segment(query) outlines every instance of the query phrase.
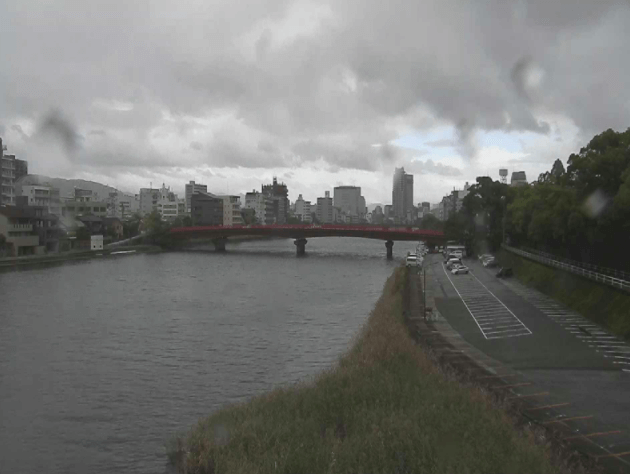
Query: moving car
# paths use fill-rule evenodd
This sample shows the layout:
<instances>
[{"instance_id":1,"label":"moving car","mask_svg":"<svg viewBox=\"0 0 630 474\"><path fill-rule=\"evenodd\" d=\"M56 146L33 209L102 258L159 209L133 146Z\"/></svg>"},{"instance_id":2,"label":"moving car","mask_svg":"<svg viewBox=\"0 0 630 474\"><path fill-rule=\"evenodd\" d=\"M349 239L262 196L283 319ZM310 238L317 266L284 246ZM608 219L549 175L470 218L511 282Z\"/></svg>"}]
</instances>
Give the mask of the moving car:
<instances>
[{"instance_id":1,"label":"moving car","mask_svg":"<svg viewBox=\"0 0 630 474\"><path fill-rule=\"evenodd\" d=\"M482 265L485 267L491 268L497 266L497 263L494 257L491 257L482 261Z\"/></svg>"},{"instance_id":2,"label":"moving car","mask_svg":"<svg viewBox=\"0 0 630 474\"><path fill-rule=\"evenodd\" d=\"M469 268L465 266L461 265L460 266L454 267L451 271L451 273L455 275L460 274L468 274L469 272Z\"/></svg>"},{"instance_id":3,"label":"moving car","mask_svg":"<svg viewBox=\"0 0 630 474\"><path fill-rule=\"evenodd\" d=\"M406 258L406 265L407 267L418 266L418 260L416 256L417 255L408 255Z\"/></svg>"},{"instance_id":4,"label":"moving car","mask_svg":"<svg viewBox=\"0 0 630 474\"><path fill-rule=\"evenodd\" d=\"M462 265L462 263L460 259L456 258L450 258L446 264L446 268L450 270L455 266L453 265Z\"/></svg>"},{"instance_id":5,"label":"moving car","mask_svg":"<svg viewBox=\"0 0 630 474\"><path fill-rule=\"evenodd\" d=\"M479 260L483 262L485 260L489 258L495 258L490 254L482 254L478 256Z\"/></svg>"}]
</instances>

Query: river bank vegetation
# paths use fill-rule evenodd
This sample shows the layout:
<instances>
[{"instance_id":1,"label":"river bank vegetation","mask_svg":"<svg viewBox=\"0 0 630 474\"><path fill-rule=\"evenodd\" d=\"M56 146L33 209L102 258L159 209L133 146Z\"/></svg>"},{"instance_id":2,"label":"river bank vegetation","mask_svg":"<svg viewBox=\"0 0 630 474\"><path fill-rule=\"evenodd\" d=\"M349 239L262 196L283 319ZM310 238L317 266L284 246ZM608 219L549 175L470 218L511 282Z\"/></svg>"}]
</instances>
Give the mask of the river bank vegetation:
<instances>
[{"instance_id":1,"label":"river bank vegetation","mask_svg":"<svg viewBox=\"0 0 630 474\"><path fill-rule=\"evenodd\" d=\"M405 268L398 268L387 282L382 295L361 332L350 349L336 365L314 379L290 387L280 388L244 403L227 407L202 420L186 434L175 439L168 452L170 461L180 473L364 473L371 472L394 473L412 472L433 473L544 473L567 472L554 461L549 447L538 444L533 433L523 429L517 429L507 412L495 406L487 394L447 378L410 336L403 315L403 295L407 276Z\"/></svg>"},{"instance_id":2,"label":"river bank vegetation","mask_svg":"<svg viewBox=\"0 0 630 474\"><path fill-rule=\"evenodd\" d=\"M579 261L623 270L630 257L630 247L627 243L630 226L630 129L620 133L609 129L594 137L588 144L566 159L566 168L561 158L555 161L550 171L542 174L532 184L513 187L487 177L479 177L464 198L460 212L449 212L449 219L442 224L448 238L465 242L471 252L478 253L497 250L504 239L513 246L528 247Z\"/></svg>"}]
</instances>

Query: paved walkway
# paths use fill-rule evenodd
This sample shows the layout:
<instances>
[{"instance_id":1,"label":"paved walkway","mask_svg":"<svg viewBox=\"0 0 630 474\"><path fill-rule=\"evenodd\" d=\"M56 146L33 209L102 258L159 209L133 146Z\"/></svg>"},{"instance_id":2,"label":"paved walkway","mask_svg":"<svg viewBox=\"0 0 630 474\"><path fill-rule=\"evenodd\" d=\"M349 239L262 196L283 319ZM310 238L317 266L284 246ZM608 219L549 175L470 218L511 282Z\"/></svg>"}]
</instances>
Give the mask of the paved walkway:
<instances>
[{"instance_id":1,"label":"paved walkway","mask_svg":"<svg viewBox=\"0 0 630 474\"><path fill-rule=\"evenodd\" d=\"M424 260L427 279L427 306L435 309L433 320L425 322L421 315L416 315L416 322L422 341L432 346L440 356L465 368L478 379L491 382L490 389L506 391L526 416L539 423L557 428L560 437L573 445L582 452L598 460L610 472L630 472L630 345L548 297L521 285L514 279L502 280L495 277L496 270L485 269L478 261L467 260L471 273L467 275L453 275L445 270L440 255L430 255Z\"/></svg>"}]
</instances>

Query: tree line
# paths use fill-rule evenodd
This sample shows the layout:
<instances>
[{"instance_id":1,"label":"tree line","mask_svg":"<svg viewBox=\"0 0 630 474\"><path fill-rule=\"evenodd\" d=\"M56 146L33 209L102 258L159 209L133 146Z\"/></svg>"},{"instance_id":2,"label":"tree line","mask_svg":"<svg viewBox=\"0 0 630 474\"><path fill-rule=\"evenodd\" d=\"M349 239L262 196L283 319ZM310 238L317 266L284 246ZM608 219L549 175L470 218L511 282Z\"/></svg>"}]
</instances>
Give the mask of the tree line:
<instances>
[{"instance_id":1,"label":"tree line","mask_svg":"<svg viewBox=\"0 0 630 474\"><path fill-rule=\"evenodd\" d=\"M513 187L487 177L478 177L463 201L461 211L451 213L443 228L447 238L464 242L471 253L478 253L496 251L504 241L513 246L526 247L589 263L623 269L630 256L629 236L630 226L630 128L622 133L609 129L594 137L587 145L568 157L566 169L560 158L555 161L550 171L541 174L533 184Z\"/></svg>"}]
</instances>

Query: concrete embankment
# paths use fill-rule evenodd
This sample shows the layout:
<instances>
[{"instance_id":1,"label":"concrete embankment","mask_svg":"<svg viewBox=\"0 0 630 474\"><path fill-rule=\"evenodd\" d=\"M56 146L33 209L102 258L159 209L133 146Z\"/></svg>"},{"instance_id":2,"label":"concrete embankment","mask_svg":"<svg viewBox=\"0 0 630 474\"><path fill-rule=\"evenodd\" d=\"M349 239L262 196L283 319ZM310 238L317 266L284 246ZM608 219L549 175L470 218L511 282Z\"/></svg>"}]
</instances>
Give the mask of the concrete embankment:
<instances>
[{"instance_id":1,"label":"concrete embankment","mask_svg":"<svg viewBox=\"0 0 630 474\"><path fill-rule=\"evenodd\" d=\"M323 473L378 472L469 473L505 472L516 473L552 473L569 472L547 446L540 444L533 432L515 426L515 421L488 393L474 386L466 386L446 374L411 336L407 321L418 312L418 297L414 299L407 268L398 268L385 284L384 291L353 345L334 367L312 380L289 387L280 388L241 404L226 407L203 419L187 433L174 439L167 452L170 460L180 473L254 473L298 472Z\"/></svg>"},{"instance_id":2,"label":"concrete embankment","mask_svg":"<svg viewBox=\"0 0 630 474\"><path fill-rule=\"evenodd\" d=\"M41 265L63 263L68 261L85 260L97 258L111 257L115 257L140 253L154 253L163 251L160 247L151 245L138 245L134 246L119 247L93 251L74 251L55 254L9 258L4 258L0 259L0 270L23 268Z\"/></svg>"},{"instance_id":3,"label":"concrete embankment","mask_svg":"<svg viewBox=\"0 0 630 474\"><path fill-rule=\"evenodd\" d=\"M514 274L521 282L546 294L586 317L604 326L613 333L626 339L630 339L630 294L555 268L548 267L503 250L499 254L499 260L502 266L513 268Z\"/></svg>"}]
</instances>

